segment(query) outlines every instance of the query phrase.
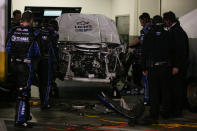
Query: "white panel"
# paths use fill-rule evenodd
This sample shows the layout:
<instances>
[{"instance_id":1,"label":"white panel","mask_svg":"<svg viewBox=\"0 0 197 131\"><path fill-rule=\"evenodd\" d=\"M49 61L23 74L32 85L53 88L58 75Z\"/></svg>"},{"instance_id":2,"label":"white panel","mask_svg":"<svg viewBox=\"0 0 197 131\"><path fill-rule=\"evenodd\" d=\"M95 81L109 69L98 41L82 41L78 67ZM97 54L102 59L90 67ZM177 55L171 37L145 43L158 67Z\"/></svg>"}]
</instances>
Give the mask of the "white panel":
<instances>
[{"instance_id":1,"label":"white panel","mask_svg":"<svg viewBox=\"0 0 197 131\"><path fill-rule=\"evenodd\" d=\"M7 0L0 0L0 52L3 52L4 51L5 41L5 28L6 30L5 22L6 20L5 13Z\"/></svg>"},{"instance_id":2,"label":"white panel","mask_svg":"<svg viewBox=\"0 0 197 131\"><path fill-rule=\"evenodd\" d=\"M187 33L189 38L197 38L197 9L194 10L185 15L181 17L180 17L179 21L180 20L181 25L183 28Z\"/></svg>"}]
</instances>

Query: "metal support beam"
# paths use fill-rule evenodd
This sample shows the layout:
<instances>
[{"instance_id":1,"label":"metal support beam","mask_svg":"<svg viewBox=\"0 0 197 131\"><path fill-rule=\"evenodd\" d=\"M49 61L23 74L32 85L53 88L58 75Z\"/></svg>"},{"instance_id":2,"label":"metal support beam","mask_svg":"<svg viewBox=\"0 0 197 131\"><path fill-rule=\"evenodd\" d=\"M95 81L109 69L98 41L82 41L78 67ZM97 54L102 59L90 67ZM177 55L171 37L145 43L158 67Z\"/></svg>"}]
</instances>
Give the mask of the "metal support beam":
<instances>
[{"instance_id":1,"label":"metal support beam","mask_svg":"<svg viewBox=\"0 0 197 131\"><path fill-rule=\"evenodd\" d=\"M160 0L160 16L162 16L162 0Z\"/></svg>"}]
</instances>

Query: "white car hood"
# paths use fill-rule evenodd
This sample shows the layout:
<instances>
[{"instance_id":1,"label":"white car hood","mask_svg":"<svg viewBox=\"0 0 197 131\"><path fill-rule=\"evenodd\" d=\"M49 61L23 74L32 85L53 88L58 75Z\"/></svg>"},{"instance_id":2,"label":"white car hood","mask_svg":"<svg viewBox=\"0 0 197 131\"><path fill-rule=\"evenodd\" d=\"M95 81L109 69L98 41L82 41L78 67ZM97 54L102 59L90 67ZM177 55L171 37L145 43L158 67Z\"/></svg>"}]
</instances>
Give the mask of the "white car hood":
<instances>
[{"instance_id":1,"label":"white car hood","mask_svg":"<svg viewBox=\"0 0 197 131\"><path fill-rule=\"evenodd\" d=\"M120 44L120 40L119 37L115 23L112 19L110 19L103 15L95 14L85 14L71 13L62 14L62 15L56 19L58 21L59 27L59 40L62 41L67 41L85 43L111 43Z\"/></svg>"}]
</instances>

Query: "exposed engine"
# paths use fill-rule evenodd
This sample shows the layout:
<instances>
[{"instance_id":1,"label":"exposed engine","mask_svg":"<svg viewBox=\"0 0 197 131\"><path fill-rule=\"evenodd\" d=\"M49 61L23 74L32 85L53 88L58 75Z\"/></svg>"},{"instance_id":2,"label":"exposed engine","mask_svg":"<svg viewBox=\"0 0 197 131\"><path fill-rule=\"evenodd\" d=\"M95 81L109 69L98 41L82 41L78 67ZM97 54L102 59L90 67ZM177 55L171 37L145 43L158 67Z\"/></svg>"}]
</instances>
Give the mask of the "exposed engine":
<instances>
[{"instance_id":1,"label":"exposed engine","mask_svg":"<svg viewBox=\"0 0 197 131\"><path fill-rule=\"evenodd\" d=\"M70 43L66 42L68 43L61 43L60 49L61 49L60 53L61 61L61 69L64 69L65 74L65 78L68 79L78 78L101 79L110 80L110 78L115 77L117 69L121 66L121 63L119 59L119 54L124 51L123 50L120 45L112 46L110 48L109 44L101 43L103 44L90 44ZM114 42L113 45L115 45Z\"/></svg>"},{"instance_id":2,"label":"exposed engine","mask_svg":"<svg viewBox=\"0 0 197 131\"><path fill-rule=\"evenodd\" d=\"M96 54L90 55L79 52L77 52L73 57L72 61L74 61L71 64L71 70L74 72L75 76L80 77L91 77L92 74L92 77L100 78L104 78L106 77L105 70L104 58L100 58L102 57L104 57L99 54L100 53Z\"/></svg>"}]
</instances>

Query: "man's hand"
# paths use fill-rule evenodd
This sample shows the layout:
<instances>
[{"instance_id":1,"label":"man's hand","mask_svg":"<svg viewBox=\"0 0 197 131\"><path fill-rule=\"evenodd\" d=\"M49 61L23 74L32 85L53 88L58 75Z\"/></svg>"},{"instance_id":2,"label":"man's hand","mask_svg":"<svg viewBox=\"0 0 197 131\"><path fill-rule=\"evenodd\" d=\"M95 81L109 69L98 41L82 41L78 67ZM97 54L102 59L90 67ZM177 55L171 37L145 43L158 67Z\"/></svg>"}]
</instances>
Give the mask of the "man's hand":
<instances>
[{"instance_id":1,"label":"man's hand","mask_svg":"<svg viewBox=\"0 0 197 131\"><path fill-rule=\"evenodd\" d=\"M172 72L173 75L175 75L179 73L179 68L175 67L173 67Z\"/></svg>"},{"instance_id":2,"label":"man's hand","mask_svg":"<svg viewBox=\"0 0 197 131\"><path fill-rule=\"evenodd\" d=\"M143 75L146 76L148 75L148 71L143 71Z\"/></svg>"},{"instance_id":3,"label":"man's hand","mask_svg":"<svg viewBox=\"0 0 197 131\"><path fill-rule=\"evenodd\" d=\"M129 47L131 47L137 44L134 42L136 41L129 43Z\"/></svg>"}]
</instances>

